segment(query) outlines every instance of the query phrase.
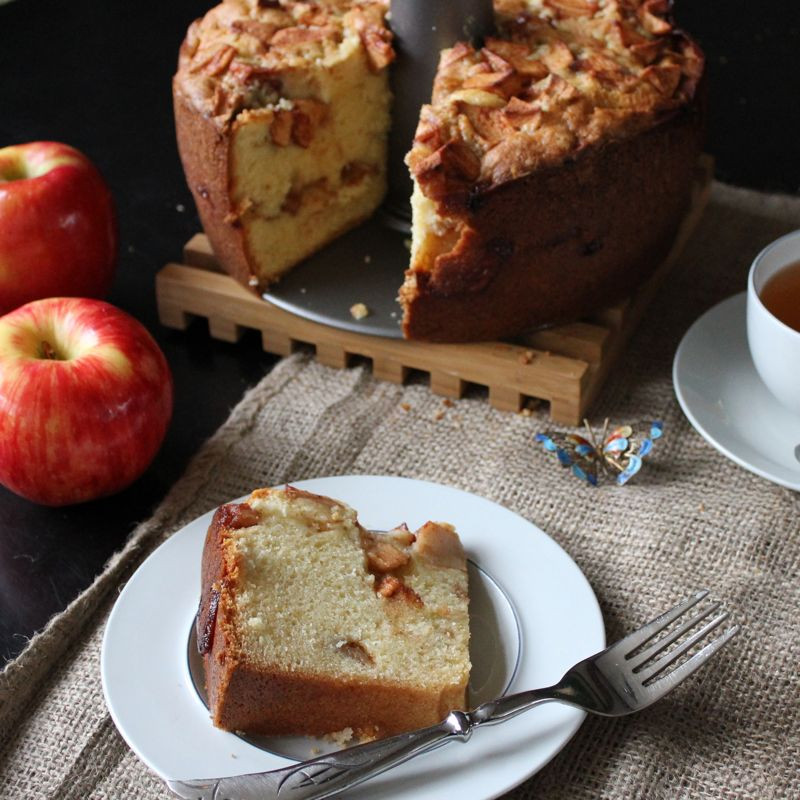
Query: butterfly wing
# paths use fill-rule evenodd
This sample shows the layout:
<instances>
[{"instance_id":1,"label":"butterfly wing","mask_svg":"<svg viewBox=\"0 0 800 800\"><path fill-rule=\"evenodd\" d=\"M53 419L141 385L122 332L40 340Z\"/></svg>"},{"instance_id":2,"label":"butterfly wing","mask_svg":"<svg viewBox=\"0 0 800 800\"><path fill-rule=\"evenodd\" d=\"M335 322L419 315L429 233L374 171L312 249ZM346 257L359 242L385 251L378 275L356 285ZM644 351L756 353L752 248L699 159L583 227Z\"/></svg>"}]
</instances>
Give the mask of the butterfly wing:
<instances>
[{"instance_id":1,"label":"butterfly wing","mask_svg":"<svg viewBox=\"0 0 800 800\"><path fill-rule=\"evenodd\" d=\"M597 485L599 457L594 446L586 439L576 434L565 434L554 432L537 433L535 439L542 443L545 450L555 455L562 467L567 468L577 477L592 485Z\"/></svg>"},{"instance_id":2,"label":"butterfly wing","mask_svg":"<svg viewBox=\"0 0 800 800\"><path fill-rule=\"evenodd\" d=\"M650 423L636 423L615 428L605 439L603 445L603 453L604 463L617 474L616 481L619 485L623 485L641 470L643 459L653 451L654 442L663 435L663 424L659 419Z\"/></svg>"},{"instance_id":3,"label":"butterfly wing","mask_svg":"<svg viewBox=\"0 0 800 800\"><path fill-rule=\"evenodd\" d=\"M617 475L616 479L617 485L623 485L629 481L634 475L640 471L642 464L642 458L638 455L632 454L627 457L627 464L623 470Z\"/></svg>"}]
</instances>

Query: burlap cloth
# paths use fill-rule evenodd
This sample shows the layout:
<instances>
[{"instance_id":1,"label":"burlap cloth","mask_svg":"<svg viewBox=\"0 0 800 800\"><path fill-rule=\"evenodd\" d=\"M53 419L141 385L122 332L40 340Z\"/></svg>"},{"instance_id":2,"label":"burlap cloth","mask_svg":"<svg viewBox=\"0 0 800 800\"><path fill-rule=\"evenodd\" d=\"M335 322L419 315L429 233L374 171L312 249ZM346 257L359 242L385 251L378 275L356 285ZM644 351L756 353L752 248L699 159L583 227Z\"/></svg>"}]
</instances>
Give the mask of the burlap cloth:
<instances>
[{"instance_id":1,"label":"burlap cloth","mask_svg":"<svg viewBox=\"0 0 800 800\"><path fill-rule=\"evenodd\" d=\"M715 302L744 288L748 264L763 244L800 225L800 199L762 195L717 184L707 211L667 286L662 290L592 412L595 419L663 418L666 434L647 467L628 487L589 488L566 474L543 455L532 436L548 424L543 408L530 417L494 411L478 393L448 407L421 382L404 387L374 381L364 366L336 372L297 354L284 360L243 398L224 425L203 448L150 520L140 526L94 584L32 641L23 654L3 670L0 695L0 797L59 800L168 798L166 787L126 747L105 709L99 677L100 645L106 616L121 586L144 556L174 531L202 513L257 486L332 474L396 474L453 485L498 501L539 525L566 549L588 577L601 604L611 641L696 588L708 585L727 602L744 631L708 667L661 702L634 717L612 720L591 717L557 758L508 798L800 798L800 521L798 495L748 473L718 454L686 423L672 391L671 364L677 344L690 323Z\"/></svg>"}]
</instances>

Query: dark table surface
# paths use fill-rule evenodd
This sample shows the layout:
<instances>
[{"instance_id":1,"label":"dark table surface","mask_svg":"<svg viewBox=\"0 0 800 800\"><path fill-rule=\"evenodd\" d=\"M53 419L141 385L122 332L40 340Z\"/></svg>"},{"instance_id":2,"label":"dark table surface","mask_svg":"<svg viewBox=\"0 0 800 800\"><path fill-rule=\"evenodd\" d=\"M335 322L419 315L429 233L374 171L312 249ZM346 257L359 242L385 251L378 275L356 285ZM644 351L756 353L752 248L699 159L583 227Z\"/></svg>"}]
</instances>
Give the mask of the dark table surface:
<instances>
[{"instance_id":1,"label":"dark table surface","mask_svg":"<svg viewBox=\"0 0 800 800\"><path fill-rule=\"evenodd\" d=\"M183 471L189 459L224 420L245 390L268 371L276 359L262 352L258 335L247 336L235 346L211 340L203 321L195 322L187 332L170 331L158 324L153 278L163 263L180 258L182 244L200 228L174 145L170 91L177 50L188 23L212 4L188 0L124 2L17 0L0 7L0 146L43 139L64 141L85 152L100 167L115 197L120 223L120 258L110 301L134 315L149 328L166 354L175 378L175 416L161 451L145 475L126 491L107 499L60 509L39 508L0 487L0 664L18 655L28 639L94 579L109 556L121 547L136 523L145 519ZM677 20L697 37L707 53L711 91L708 150L715 155L719 179L754 188L795 193L800 192L800 73L794 60L800 48L800 14L795 3L691 0L677 0Z\"/></svg>"}]
</instances>

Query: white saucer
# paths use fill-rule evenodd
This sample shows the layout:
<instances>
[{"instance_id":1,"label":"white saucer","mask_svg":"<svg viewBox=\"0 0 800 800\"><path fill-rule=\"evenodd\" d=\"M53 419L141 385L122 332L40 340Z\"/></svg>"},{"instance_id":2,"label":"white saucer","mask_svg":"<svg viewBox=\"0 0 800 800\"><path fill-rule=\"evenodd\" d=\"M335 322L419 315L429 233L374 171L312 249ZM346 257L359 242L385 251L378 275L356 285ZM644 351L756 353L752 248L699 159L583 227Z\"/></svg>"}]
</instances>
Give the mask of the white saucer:
<instances>
[{"instance_id":1,"label":"white saucer","mask_svg":"<svg viewBox=\"0 0 800 800\"><path fill-rule=\"evenodd\" d=\"M743 292L720 303L701 316L686 333L677 350L673 366L673 382L678 400L689 421L702 436L720 452L744 468L771 481L796 491L800 490L800 418L783 407L772 395L758 376L750 355L746 335L746 293Z\"/></svg>"},{"instance_id":2,"label":"white saucer","mask_svg":"<svg viewBox=\"0 0 800 800\"><path fill-rule=\"evenodd\" d=\"M367 528L388 529L404 520L413 529L431 518L454 522L472 562L479 567L471 570L471 627L478 654L472 691L478 697L492 685L507 686L511 692L554 683L574 663L605 647L603 622L595 596L578 567L554 541L525 519L485 499L442 485L394 477L350 476L301 481L293 485L340 499L358 509L360 520ZM146 560L124 588L110 616L104 636L101 667L104 693L112 718L128 744L147 765L165 780L219 777L278 768L293 763L280 753L291 752L299 743L278 737L257 743L214 728L192 680L186 644L198 603L202 546L211 516L210 511L171 537ZM477 730L468 743L453 743L399 767L348 793L348 798L408 800L491 800L519 784L547 763L575 733L586 715L576 709L552 702L499 726ZM305 740L305 756L311 758L313 741Z\"/></svg>"}]
</instances>

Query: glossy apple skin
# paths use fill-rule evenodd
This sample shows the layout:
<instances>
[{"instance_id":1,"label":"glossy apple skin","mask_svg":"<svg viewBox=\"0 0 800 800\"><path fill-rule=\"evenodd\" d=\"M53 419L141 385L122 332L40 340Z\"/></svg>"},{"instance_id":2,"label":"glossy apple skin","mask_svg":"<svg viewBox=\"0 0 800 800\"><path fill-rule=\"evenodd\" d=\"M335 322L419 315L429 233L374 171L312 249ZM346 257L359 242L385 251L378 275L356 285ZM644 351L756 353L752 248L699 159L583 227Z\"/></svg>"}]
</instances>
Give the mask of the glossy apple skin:
<instances>
[{"instance_id":1,"label":"glossy apple skin","mask_svg":"<svg viewBox=\"0 0 800 800\"><path fill-rule=\"evenodd\" d=\"M106 297L112 283L118 248L117 226L112 197L100 173L86 157L72 147L55 142L35 142L0 149L0 315L32 300L53 296Z\"/></svg>"},{"instance_id":2,"label":"glossy apple skin","mask_svg":"<svg viewBox=\"0 0 800 800\"><path fill-rule=\"evenodd\" d=\"M0 318L0 483L14 492L37 503L54 506L78 503L114 493L133 482L150 464L162 442L172 414L173 384L170 369L162 352L147 330L131 316L104 301L76 298L50 298L29 303Z\"/></svg>"}]
</instances>

